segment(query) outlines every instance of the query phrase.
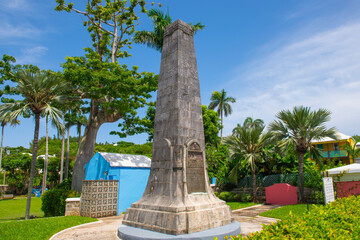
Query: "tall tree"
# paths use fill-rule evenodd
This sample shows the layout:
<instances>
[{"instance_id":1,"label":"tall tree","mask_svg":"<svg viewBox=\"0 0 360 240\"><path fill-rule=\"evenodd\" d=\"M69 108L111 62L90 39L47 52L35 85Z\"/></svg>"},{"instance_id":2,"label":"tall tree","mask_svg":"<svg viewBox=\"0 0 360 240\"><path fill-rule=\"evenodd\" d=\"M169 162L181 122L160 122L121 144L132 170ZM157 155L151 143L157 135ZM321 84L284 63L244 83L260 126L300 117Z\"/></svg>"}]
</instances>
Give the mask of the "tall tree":
<instances>
[{"instance_id":1,"label":"tall tree","mask_svg":"<svg viewBox=\"0 0 360 240\"><path fill-rule=\"evenodd\" d=\"M310 107L298 106L291 111L289 110L283 110L278 112L276 116L277 120L270 124L270 129L274 135L276 137L281 140L279 145L286 149L292 145L295 149L298 156L299 176L300 202L304 202L304 155L311 147L311 140L318 140L325 137L330 137L337 140L336 131L334 127L328 129L325 124L331 119L331 112L326 109L322 109L311 111Z\"/></svg>"},{"instance_id":2,"label":"tall tree","mask_svg":"<svg viewBox=\"0 0 360 240\"><path fill-rule=\"evenodd\" d=\"M5 112L11 111L11 117L16 119L22 115L33 115L35 119L35 123L32 156L30 176L29 180L25 219L29 219L33 182L35 174L35 169L37 156L40 120L41 115L44 113L45 109L51 108L51 104L54 101L59 101L63 92L67 87L65 83L59 78L56 75L43 72L39 72L33 73L30 69L18 71L16 79L17 85L14 90L15 93L21 96L23 100L7 103L0 106L0 116ZM52 108L54 110L53 114L57 114L56 108Z\"/></svg>"},{"instance_id":3,"label":"tall tree","mask_svg":"<svg viewBox=\"0 0 360 240\"><path fill-rule=\"evenodd\" d=\"M239 166L242 164L242 160L245 160L249 165L251 169L252 180L253 194L254 201L257 201L256 172L256 163L264 159L265 151L268 146L272 143L273 138L270 132L264 132L264 126L250 126L246 125L246 119L243 126L239 126L234 129L234 134L225 138L224 139L224 144L228 146L230 153L230 159L235 159L239 162L235 166L230 172L230 176L229 177L233 182L237 183L237 174Z\"/></svg>"},{"instance_id":4,"label":"tall tree","mask_svg":"<svg viewBox=\"0 0 360 240\"><path fill-rule=\"evenodd\" d=\"M144 0L119 1L115 0L103 1L96 0L87 2L85 10L76 9L73 3L67 3L63 0L56 0L58 5L55 9L59 11L76 12L84 17L84 24L89 32L92 40L92 47L86 48L86 57L68 57L66 62L63 66L65 78L75 88L74 93L83 100L88 102L89 118L86 125L84 134L77 155L73 171L72 188L80 192L85 175L84 167L93 156L97 133L102 124L120 121L120 127L124 127L130 131L121 132L113 131L112 134L118 134L122 136L138 132L130 127L137 117L137 109L146 106L146 99L151 97L150 92L155 91L157 87L157 77L153 73L137 72L138 67L134 66L130 69L125 65L119 65L118 59L130 56L124 47L132 48L130 38L134 33L138 18L136 11L146 12Z\"/></svg>"},{"instance_id":5,"label":"tall tree","mask_svg":"<svg viewBox=\"0 0 360 240\"><path fill-rule=\"evenodd\" d=\"M10 123L11 126L13 126L20 123L17 119L12 117L10 114L10 112L1 112L0 119L2 131L1 136L0 156L0 171L2 168L2 163L3 147L4 129L7 124ZM4 173L4 180L3 184L5 184L5 170Z\"/></svg>"},{"instance_id":6,"label":"tall tree","mask_svg":"<svg viewBox=\"0 0 360 240\"><path fill-rule=\"evenodd\" d=\"M225 90L223 89L220 91L222 92L214 91L211 97L211 101L209 105L209 109L215 110L213 109L217 108L218 115L220 116L221 122L222 127L223 125L223 118L225 114L225 117L231 114L232 113L232 109L229 103L235 103L235 98L227 96ZM222 128L221 130L221 140L222 138Z\"/></svg>"},{"instance_id":7,"label":"tall tree","mask_svg":"<svg viewBox=\"0 0 360 240\"><path fill-rule=\"evenodd\" d=\"M144 31L146 30L136 32L133 41L140 44L146 44L148 47L153 48L160 52L162 51L162 48L164 36L164 32L167 26L171 24L172 20L169 13L165 13L158 9L150 9L147 14L150 19L152 20L153 24L153 31ZM189 23L194 33L205 28L205 26L200 23L193 25Z\"/></svg>"},{"instance_id":8,"label":"tall tree","mask_svg":"<svg viewBox=\"0 0 360 240\"><path fill-rule=\"evenodd\" d=\"M52 123L52 125L56 127L60 132L64 130L62 130L62 125L60 121L61 120L62 112L59 110L50 105L47 105L44 110L43 112L43 116L45 116L46 120L46 138L44 166L43 177L42 189L42 193L45 193L47 180L47 173L49 160L48 157L48 136L49 120L49 116Z\"/></svg>"}]
</instances>

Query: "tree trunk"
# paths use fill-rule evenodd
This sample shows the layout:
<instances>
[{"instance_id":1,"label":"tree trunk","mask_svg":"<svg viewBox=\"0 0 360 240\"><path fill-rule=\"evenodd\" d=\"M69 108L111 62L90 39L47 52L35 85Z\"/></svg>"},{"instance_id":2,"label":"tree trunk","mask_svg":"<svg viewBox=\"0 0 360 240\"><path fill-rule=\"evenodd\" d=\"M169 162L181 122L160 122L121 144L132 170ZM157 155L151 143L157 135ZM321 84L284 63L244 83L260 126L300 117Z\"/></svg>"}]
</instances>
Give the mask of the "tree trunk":
<instances>
[{"instance_id":1,"label":"tree trunk","mask_svg":"<svg viewBox=\"0 0 360 240\"><path fill-rule=\"evenodd\" d=\"M1 124L2 128L1 144L0 151L0 171L2 168L2 159L3 149L3 145L4 129L5 125L3 124ZM3 185L5 185L5 177L6 171L4 170L4 171Z\"/></svg>"},{"instance_id":2,"label":"tree trunk","mask_svg":"<svg viewBox=\"0 0 360 240\"><path fill-rule=\"evenodd\" d=\"M1 168L2 166L2 160L3 146L4 129L5 125L1 124L2 126L2 133L1 140L0 155L0 170L3 168Z\"/></svg>"},{"instance_id":3,"label":"tree trunk","mask_svg":"<svg viewBox=\"0 0 360 240\"><path fill-rule=\"evenodd\" d=\"M81 126L83 125L78 123L78 149L80 147L81 141Z\"/></svg>"},{"instance_id":4,"label":"tree trunk","mask_svg":"<svg viewBox=\"0 0 360 240\"><path fill-rule=\"evenodd\" d=\"M69 147L70 141L70 126L67 130L67 143L66 154L65 169L65 179L68 179L69 165L69 153L70 145Z\"/></svg>"},{"instance_id":5,"label":"tree trunk","mask_svg":"<svg viewBox=\"0 0 360 240\"><path fill-rule=\"evenodd\" d=\"M256 174L255 169L251 169L252 178L253 194L253 200L256 204L257 200L257 196L256 185Z\"/></svg>"},{"instance_id":6,"label":"tree trunk","mask_svg":"<svg viewBox=\"0 0 360 240\"><path fill-rule=\"evenodd\" d=\"M94 153L94 151L96 140L97 134L100 127L100 126L97 122L93 121L89 121L85 129L85 132L80 144L77 154L77 155L73 171L72 186L72 188L78 192L81 192L82 186L82 182L85 178L85 171L84 167L92 157Z\"/></svg>"},{"instance_id":7,"label":"tree trunk","mask_svg":"<svg viewBox=\"0 0 360 240\"><path fill-rule=\"evenodd\" d=\"M64 168L63 170L64 164L64 158L65 142L65 132L63 132L62 135L62 139L61 156L61 161L60 165L61 163L60 170L60 182L61 184L63 180L63 176ZM65 128L65 119L63 119L63 125Z\"/></svg>"},{"instance_id":8,"label":"tree trunk","mask_svg":"<svg viewBox=\"0 0 360 240\"><path fill-rule=\"evenodd\" d=\"M35 116L35 127L34 134L33 147L32 158L30 175L28 187L28 193L26 207L25 220L28 220L29 218L31 202L32 191L36 168L36 163L38 147L39 130L40 124L40 113L36 113Z\"/></svg>"},{"instance_id":9,"label":"tree trunk","mask_svg":"<svg viewBox=\"0 0 360 240\"><path fill-rule=\"evenodd\" d=\"M300 194L299 199L300 203L304 203L304 177L303 179L304 171L304 153L299 152L299 192Z\"/></svg>"},{"instance_id":10,"label":"tree trunk","mask_svg":"<svg viewBox=\"0 0 360 240\"><path fill-rule=\"evenodd\" d=\"M46 140L45 153L44 168L43 175L42 190L42 194L44 194L46 189L47 176L48 162L48 114L46 117Z\"/></svg>"},{"instance_id":11,"label":"tree trunk","mask_svg":"<svg viewBox=\"0 0 360 240\"><path fill-rule=\"evenodd\" d=\"M108 113L104 111L99 110L99 104L95 100L91 100L90 115L86 125L84 135L79 146L73 171L72 184L72 189L80 193L82 189L82 182L85 178L85 171L84 167L92 157L94 153L95 144L98 131L102 124L105 123L115 122L120 119L123 115L116 111L113 113Z\"/></svg>"},{"instance_id":12,"label":"tree trunk","mask_svg":"<svg viewBox=\"0 0 360 240\"><path fill-rule=\"evenodd\" d=\"M223 113L221 110L221 126L222 124L221 133L221 142L222 140L223 126Z\"/></svg>"}]
</instances>

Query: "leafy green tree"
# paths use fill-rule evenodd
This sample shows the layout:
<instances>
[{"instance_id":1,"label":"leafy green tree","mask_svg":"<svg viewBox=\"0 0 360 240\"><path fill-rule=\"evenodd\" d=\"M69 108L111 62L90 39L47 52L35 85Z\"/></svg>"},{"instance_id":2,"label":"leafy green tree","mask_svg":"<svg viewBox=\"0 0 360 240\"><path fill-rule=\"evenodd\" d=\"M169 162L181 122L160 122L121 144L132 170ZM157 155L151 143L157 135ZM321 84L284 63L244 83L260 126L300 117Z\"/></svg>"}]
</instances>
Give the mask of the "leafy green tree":
<instances>
[{"instance_id":1,"label":"leafy green tree","mask_svg":"<svg viewBox=\"0 0 360 240\"><path fill-rule=\"evenodd\" d=\"M7 179L8 191L17 194L25 194L28 186L30 172L31 164L31 155L27 154L19 153L11 153L14 151L10 150L10 155L4 155L3 168L7 173ZM37 168L38 170L38 165Z\"/></svg>"},{"instance_id":2,"label":"leafy green tree","mask_svg":"<svg viewBox=\"0 0 360 240\"><path fill-rule=\"evenodd\" d=\"M0 119L2 131L1 138L0 155L0 171L1 169L2 164L3 146L4 130L5 126L9 123L12 127L13 126L20 123L17 119L11 117L10 112L3 112L1 116L0 114Z\"/></svg>"},{"instance_id":3,"label":"leafy green tree","mask_svg":"<svg viewBox=\"0 0 360 240\"><path fill-rule=\"evenodd\" d=\"M65 79L75 87L74 93L83 100L88 102L89 117L86 125L84 134L77 154L72 181L72 187L77 191L81 191L82 182L85 176L84 167L93 156L97 133L102 124L120 121L121 130L111 132L111 134L117 134L121 137L137 133L141 130L133 127L137 119L137 109L143 107L147 104L146 99L151 97L150 92L157 90L157 77L153 73L137 72L138 67L134 66L130 69L125 65L119 65L118 59L130 56L125 47L131 48L132 43L130 39L135 32L135 27L139 18L135 11L146 12L144 0L119 1L115 0L103 1L88 1L85 10L76 9L73 3L67 3L63 0L56 0L57 4L55 10L60 11L75 12L85 17L83 22L90 34L92 42L92 47L86 48L86 57L68 57L63 65Z\"/></svg>"},{"instance_id":4,"label":"leafy green tree","mask_svg":"<svg viewBox=\"0 0 360 240\"><path fill-rule=\"evenodd\" d=\"M234 134L225 138L223 143L228 146L230 153L230 159L238 159L238 162L235 166L230 173L230 179L236 183L237 183L237 177L238 169L243 159L250 165L252 178L253 194L254 201L258 200L257 199L256 194L256 164L264 159L265 151L267 147L271 145L273 140L272 136L270 132L264 132L264 126L258 127L256 126L250 127L244 122L243 126L237 127Z\"/></svg>"},{"instance_id":5,"label":"leafy green tree","mask_svg":"<svg viewBox=\"0 0 360 240\"><path fill-rule=\"evenodd\" d=\"M218 135L219 132L222 128L222 126L219 118L217 113L214 110L208 109L206 105L202 105L202 113L204 129L205 141L206 144L216 145L220 143L220 139Z\"/></svg>"},{"instance_id":6,"label":"leafy green tree","mask_svg":"<svg viewBox=\"0 0 360 240\"><path fill-rule=\"evenodd\" d=\"M276 138L280 140L280 145L285 149L293 145L298 156L299 178L300 202L304 202L304 156L311 147L311 140L318 140L325 137L330 137L337 140L336 131L334 127L327 129L326 124L330 119L331 112L325 109L321 109L313 111L308 107L299 106L294 108L292 111L288 110L283 110L276 114L277 120L270 124L270 129Z\"/></svg>"},{"instance_id":7,"label":"leafy green tree","mask_svg":"<svg viewBox=\"0 0 360 240\"><path fill-rule=\"evenodd\" d=\"M164 36L164 32L167 26L173 22L169 14L162 11L158 9L150 9L147 14L150 19L152 20L154 29L151 31L144 31L146 30L136 32L133 41L140 44L146 44L148 47L153 48L160 52L162 51L162 48ZM193 25L189 23L194 33L205 28L205 26L200 23Z\"/></svg>"},{"instance_id":8,"label":"leafy green tree","mask_svg":"<svg viewBox=\"0 0 360 240\"><path fill-rule=\"evenodd\" d=\"M148 133L149 136L147 141L152 142L153 140L154 122L155 122L156 102L155 102L147 108L146 112L146 116L145 117L142 121L143 121L144 131Z\"/></svg>"},{"instance_id":9,"label":"leafy green tree","mask_svg":"<svg viewBox=\"0 0 360 240\"><path fill-rule=\"evenodd\" d=\"M220 116L221 122L222 127L223 125L223 115L225 115L225 117L231 114L232 113L232 109L229 103L235 103L235 98L227 96L225 90L223 89L220 91L222 92L214 91L211 97L211 101L209 105L209 109L215 110L213 109L217 108L218 115ZM221 140L222 138L222 128L221 130Z\"/></svg>"},{"instance_id":10,"label":"leafy green tree","mask_svg":"<svg viewBox=\"0 0 360 240\"><path fill-rule=\"evenodd\" d=\"M227 146L222 144L214 145L210 144L206 144L206 153L207 169L209 178L216 177L219 184L221 184L222 180L227 177L227 175L229 171L229 151Z\"/></svg>"},{"instance_id":11,"label":"leafy green tree","mask_svg":"<svg viewBox=\"0 0 360 240\"><path fill-rule=\"evenodd\" d=\"M11 117L16 119L22 115L34 115L35 119L35 126L32 157L30 177L29 178L27 202L26 208L25 219L29 219L30 208L32 191L35 174L35 170L37 155L39 134L40 120L41 115L45 112L46 109L51 109L51 114L57 115L58 113L57 109L51 107L51 102L58 101L61 99L61 94L66 90L67 86L63 81L54 74L50 74L45 72L38 72L34 73L30 70L18 70L16 81L17 85L14 90L15 93L21 96L23 100L7 103L0 106L0 115L10 111Z\"/></svg>"},{"instance_id":12,"label":"leafy green tree","mask_svg":"<svg viewBox=\"0 0 360 240\"><path fill-rule=\"evenodd\" d=\"M17 61L16 60L14 57L4 54L1 60L0 61L0 83L3 84L4 82L5 81L10 80L14 80L14 69L16 69L18 67L13 64ZM1 97L4 93L4 90L0 90L0 95Z\"/></svg>"}]
</instances>

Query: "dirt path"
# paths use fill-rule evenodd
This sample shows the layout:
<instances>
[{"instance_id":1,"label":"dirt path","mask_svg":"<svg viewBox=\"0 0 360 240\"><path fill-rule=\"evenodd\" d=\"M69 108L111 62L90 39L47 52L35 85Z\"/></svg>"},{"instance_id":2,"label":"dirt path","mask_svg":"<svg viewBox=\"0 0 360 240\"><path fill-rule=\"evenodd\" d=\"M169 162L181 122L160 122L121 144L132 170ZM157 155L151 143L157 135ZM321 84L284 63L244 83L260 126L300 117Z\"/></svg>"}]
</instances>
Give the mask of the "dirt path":
<instances>
[{"instance_id":1,"label":"dirt path","mask_svg":"<svg viewBox=\"0 0 360 240\"><path fill-rule=\"evenodd\" d=\"M112 217L100 218L101 221L71 228L58 233L49 240L119 240L117 237L117 230L123 219L123 215ZM240 222L241 228L241 233L243 236L248 235L252 232L260 231L262 228L262 224L269 224L278 220L276 219L258 216L259 213L263 212L279 207L279 205L257 205L247 208L233 211L233 216L236 221Z\"/></svg>"}]
</instances>

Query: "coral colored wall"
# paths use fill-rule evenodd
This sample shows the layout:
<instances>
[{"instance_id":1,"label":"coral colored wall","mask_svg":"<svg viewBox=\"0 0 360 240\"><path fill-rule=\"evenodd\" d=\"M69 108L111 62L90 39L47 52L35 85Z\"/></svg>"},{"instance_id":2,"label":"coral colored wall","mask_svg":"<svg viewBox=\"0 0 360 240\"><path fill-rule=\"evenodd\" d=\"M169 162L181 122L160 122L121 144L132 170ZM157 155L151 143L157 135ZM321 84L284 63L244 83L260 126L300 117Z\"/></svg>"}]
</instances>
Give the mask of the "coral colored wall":
<instances>
[{"instance_id":1,"label":"coral colored wall","mask_svg":"<svg viewBox=\"0 0 360 240\"><path fill-rule=\"evenodd\" d=\"M345 182L338 182L337 185L337 197L341 198L342 197L347 197L353 195L360 195L360 181L349 181Z\"/></svg>"},{"instance_id":2,"label":"coral colored wall","mask_svg":"<svg viewBox=\"0 0 360 240\"><path fill-rule=\"evenodd\" d=\"M266 203L270 204L289 205L293 204L297 204L298 200L297 192L297 188L288 184L284 183L279 183L281 184L275 184L269 187L265 187L266 199Z\"/></svg>"}]
</instances>

